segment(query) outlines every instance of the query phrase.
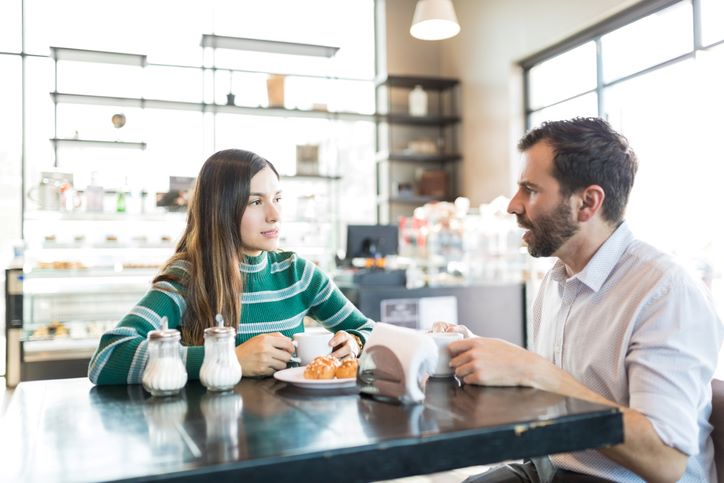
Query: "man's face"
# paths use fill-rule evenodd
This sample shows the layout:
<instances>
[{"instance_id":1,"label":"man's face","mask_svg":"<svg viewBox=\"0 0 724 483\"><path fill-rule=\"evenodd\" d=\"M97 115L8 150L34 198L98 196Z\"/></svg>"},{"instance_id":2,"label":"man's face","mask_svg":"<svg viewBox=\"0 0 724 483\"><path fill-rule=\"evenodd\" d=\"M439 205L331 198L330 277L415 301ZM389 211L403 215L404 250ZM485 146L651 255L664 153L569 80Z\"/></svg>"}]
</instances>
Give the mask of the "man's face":
<instances>
[{"instance_id":1,"label":"man's face","mask_svg":"<svg viewBox=\"0 0 724 483\"><path fill-rule=\"evenodd\" d=\"M527 230L523 236L530 254L535 257L545 257L557 255L560 249L578 230L579 226L572 212L570 197L561 197L559 184L552 174L554 151L547 142L539 142L523 153L523 169L518 183L519 187L508 208L509 213L515 214L519 225Z\"/></svg>"}]
</instances>

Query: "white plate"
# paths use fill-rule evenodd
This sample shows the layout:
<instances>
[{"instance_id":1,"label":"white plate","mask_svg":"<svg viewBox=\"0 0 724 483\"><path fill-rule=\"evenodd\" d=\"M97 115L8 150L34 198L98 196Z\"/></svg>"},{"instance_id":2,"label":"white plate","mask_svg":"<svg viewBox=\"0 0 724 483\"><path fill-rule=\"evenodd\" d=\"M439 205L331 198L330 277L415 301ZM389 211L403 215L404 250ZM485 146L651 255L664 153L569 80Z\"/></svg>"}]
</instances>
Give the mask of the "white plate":
<instances>
[{"instance_id":1,"label":"white plate","mask_svg":"<svg viewBox=\"0 0 724 483\"><path fill-rule=\"evenodd\" d=\"M309 379L304 378L303 374L306 366L302 366L281 370L274 373L274 378L278 380L292 384L299 387L313 389L327 389L353 387L356 385L356 378L330 379L321 380Z\"/></svg>"}]
</instances>

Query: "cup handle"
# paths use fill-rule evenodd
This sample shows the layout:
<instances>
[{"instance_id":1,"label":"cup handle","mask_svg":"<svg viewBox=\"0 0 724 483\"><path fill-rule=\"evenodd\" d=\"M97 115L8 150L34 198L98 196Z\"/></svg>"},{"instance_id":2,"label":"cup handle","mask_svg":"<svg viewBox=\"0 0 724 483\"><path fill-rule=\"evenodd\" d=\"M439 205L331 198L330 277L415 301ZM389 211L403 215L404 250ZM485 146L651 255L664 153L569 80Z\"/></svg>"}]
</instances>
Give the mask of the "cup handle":
<instances>
[{"instance_id":1,"label":"cup handle","mask_svg":"<svg viewBox=\"0 0 724 483\"><path fill-rule=\"evenodd\" d=\"M292 340L291 342L295 349L291 356L291 357L290 361L295 362L301 364L301 362L300 358L297 353L298 345L298 341L296 340Z\"/></svg>"}]
</instances>

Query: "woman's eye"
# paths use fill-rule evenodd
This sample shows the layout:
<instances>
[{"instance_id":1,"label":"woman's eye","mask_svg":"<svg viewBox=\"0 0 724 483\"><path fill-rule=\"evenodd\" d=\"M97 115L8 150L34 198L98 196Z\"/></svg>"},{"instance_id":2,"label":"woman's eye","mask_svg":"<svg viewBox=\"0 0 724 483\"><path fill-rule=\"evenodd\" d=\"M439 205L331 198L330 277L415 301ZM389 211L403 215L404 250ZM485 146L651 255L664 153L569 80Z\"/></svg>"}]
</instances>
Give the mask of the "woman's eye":
<instances>
[{"instance_id":1,"label":"woman's eye","mask_svg":"<svg viewBox=\"0 0 724 483\"><path fill-rule=\"evenodd\" d=\"M250 202L250 205L259 205L261 204L261 200L254 200Z\"/></svg>"},{"instance_id":2,"label":"woman's eye","mask_svg":"<svg viewBox=\"0 0 724 483\"><path fill-rule=\"evenodd\" d=\"M280 202L282 199L282 197L276 197L275 200L276 202Z\"/></svg>"}]
</instances>

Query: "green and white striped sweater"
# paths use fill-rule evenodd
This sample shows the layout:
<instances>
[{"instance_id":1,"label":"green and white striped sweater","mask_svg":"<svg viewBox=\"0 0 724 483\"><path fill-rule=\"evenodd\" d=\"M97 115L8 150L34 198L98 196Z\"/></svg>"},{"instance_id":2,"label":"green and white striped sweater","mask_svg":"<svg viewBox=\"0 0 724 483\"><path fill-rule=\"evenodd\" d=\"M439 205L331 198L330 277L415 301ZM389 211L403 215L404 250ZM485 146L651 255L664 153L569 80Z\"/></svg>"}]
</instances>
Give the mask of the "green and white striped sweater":
<instances>
[{"instance_id":1,"label":"green and white striped sweater","mask_svg":"<svg viewBox=\"0 0 724 483\"><path fill-rule=\"evenodd\" d=\"M289 337L295 333L304 331L303 319L306 314L331 331L345 330L360 337L364 342L372 329L374 322L368 319L351 304L328 277L312 263L290 252L264 252L256 257L247 257L239 267L244 277L244 292L241 296L242 310L236 341L237 346L260 333L279 332ZM167 316L169 328L178 328L186 307L186 300L178 292L182 285L168 282L161 282L154 285L120 322L116 327L103 335L98 348L90 361L88 375L94 384L139 384L148 358L146 335L149 331L160 329L162 316ZM204 355L204 346L185 346L180 350L190 379L197 379ZM188 262L178 262L168 270L177 274L188 271Z\"/></svg>"}]
</instances>

